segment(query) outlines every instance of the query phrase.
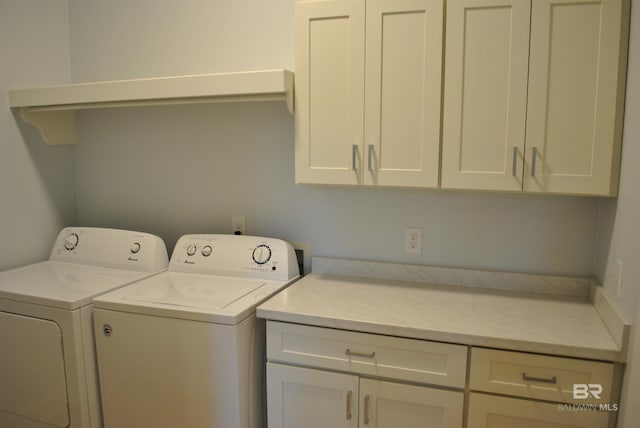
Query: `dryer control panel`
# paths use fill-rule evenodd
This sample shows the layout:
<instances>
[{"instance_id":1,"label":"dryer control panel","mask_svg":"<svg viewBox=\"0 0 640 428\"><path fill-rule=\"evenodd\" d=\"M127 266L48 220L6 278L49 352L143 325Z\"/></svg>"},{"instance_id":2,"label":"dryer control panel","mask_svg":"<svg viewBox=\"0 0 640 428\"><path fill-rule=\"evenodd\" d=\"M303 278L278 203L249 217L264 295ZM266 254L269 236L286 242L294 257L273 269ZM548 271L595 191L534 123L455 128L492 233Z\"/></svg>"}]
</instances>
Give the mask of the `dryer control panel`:
<instances>
[{"instance_id":1,"label":"dryer control panel","mask_svg":"<svg viewBox=\"0 0 640 428\"><path fill-rule=\"evenodd\" d=\"M140 232L115 229L84 227L67 227L60 232L52 248L49 260L98 266L147 272L155 272L166 270L169 262L166 247L163 240L157 236L151 234Z\"/></svg>"},{"instance_id":2,"label":"dryer control panel","mask_svg":"<svg viewBox=\"0 0 640 428\"><path fill-rule=\"evenodd\" d=\"M285 241L279 239L241 235L204 234L202 235L184 235L178 241L174 249L170 262L169 271L236 276L287 281L299 276L297 260L292 246Z\"/></svg>"}]
</instances>

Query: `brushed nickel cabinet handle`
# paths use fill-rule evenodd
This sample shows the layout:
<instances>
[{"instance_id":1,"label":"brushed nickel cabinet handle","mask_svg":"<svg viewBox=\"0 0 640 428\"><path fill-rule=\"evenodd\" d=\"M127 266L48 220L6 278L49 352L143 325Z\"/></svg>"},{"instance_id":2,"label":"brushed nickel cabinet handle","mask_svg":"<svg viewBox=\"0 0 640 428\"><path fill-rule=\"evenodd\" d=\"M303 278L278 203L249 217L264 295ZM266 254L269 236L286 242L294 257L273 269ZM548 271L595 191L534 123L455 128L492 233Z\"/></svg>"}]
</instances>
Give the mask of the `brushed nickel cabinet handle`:
<instances>
[{"instance_id":1,"label":"brushed nickel cabinet handle","mask_svg":"<svg viewBox=\"0 0 640 428\"><path fill-rule=\"evenodd\" d=\"M353 171L357 171L357 159L358 145L354 144L353 146L352 144L352 169Z\"/></svg>"},{"instance_id":2,"label":"brushed nickel cabinet handle","mask_svg":"<svg viewBox=\"0 0 640 428\"><path fill-rule=\"evenodd\" d=\"M513 149L512 169L512 175L515 176L517 175L517 163L518 151L518 147L514 146Z\"/></svg>"},{"instance_id":3,"label":"brushed nickel cabinet handle","mask_svg":"<svg viewBox=\"0 0 640 428\"><path fill-rule=\"evenodd\" d=\"M557 377L555 376L550 377L552 378L542 378L530 376L527 375L525 371L522 374L522 379L526 381L531 381L543 383L556 384L557 382Z\"/></svg>"},{"instance_id":4,"label":"brushed nickel cabinet handle","mask_svg":"<svg viewBox=\"0 0 640 428\"><path fill-rule=\"evenodd\" d=\"M533 147L532 152L532 159L531 176L534 177L536 176L536 171L537 153L538 151L536 147Z\"/></svg>"},{"instance_id":5,"label":"brushed nickel cabinet handle","mask_svg":"<svg viewBox=\"0 0 640 428\"><path fill-rule=\"evenodd\" d=\"M351 405L352 395L352 391L348 391L347 393L346 406L346 418L347 420L351 420L352 418Z\"/></svg>"},{"instance_id":6,"label":"brushed nickel cabinet handle","mask_svg":"<svg viewBox=\"0 0 640 428\"><path fill-rule=\"evenodd\" d=\"M372 160L374 147L373 144L369 144L368 147L368 169L369 171L373 171L372 164Z\"/></svg>"},{"instance_id":7,"label":"brushed nickel cabinet handle","mask_svg":"<svg viewBox=\"0 0 640 428\"><path fill-rule=\"evenodd\" d=\"M345 352L345 355L350 356L354 356L366 358L371 358L371 359L375 358L376 353L375 352L367 353L363 353L349 350L351 348L347 348Z\"/></svg>"},{"instance_id":8,"label":"brushed nickel cabinet handle","mask_svg":"<svg viewBox=\"0 0 640 428\"><path fill-rule=\"evenodd\" d=\"M364 424L367 425L369 424L369 405L370 397L369 395L365 395L364 402Z\"/></svg>"}]
</instances>

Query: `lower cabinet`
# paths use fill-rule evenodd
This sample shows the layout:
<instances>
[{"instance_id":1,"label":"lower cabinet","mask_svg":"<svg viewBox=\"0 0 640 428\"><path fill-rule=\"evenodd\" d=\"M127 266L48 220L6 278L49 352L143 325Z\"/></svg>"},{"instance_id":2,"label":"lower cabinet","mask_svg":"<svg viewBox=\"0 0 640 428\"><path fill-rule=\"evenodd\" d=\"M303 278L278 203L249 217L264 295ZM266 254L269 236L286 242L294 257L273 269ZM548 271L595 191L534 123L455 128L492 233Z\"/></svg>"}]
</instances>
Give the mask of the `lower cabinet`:
<instances>
[{"instance_id":1,"label":"lower cabinet","mask_svg":"<svg viewBox=\"0 0 640 428\"><path fill-rule=\"evenodd\" d=\"M268 426L272 428L278 427L285 428L307 427L312 428L319 427L354 428L358 426L357 400L359 388L358 377L353 375L349 375L271 363L267 363L267 404Z\"/></svg>"},{"instance_id":2,"label":"lower cabinet","mask_svg":"<svg viewBox=\"0 0 640 428\"><path fill-rule=\"evenodd\" d=\"M267 407L269 428L320 428L349 427L372 428L615 428L621 378L621 367L618 363L536 354L422 340L272 321L267 321Z\"/></svg>"},{"instance_id":3,"label":"lower cabinet","mask_svg":"<svg viewBox=\"0 0 640 428\"><path fill-rule=\"evenodd\" d=\"M558 404L488 395L477 393L471 393L470 398L467 428L599 428L607 427L609 423L609 414L582 406L562 404Z\"/></svg>"},{"instance_id":4,"label":"lower cabinet","mask_svg":"<svg viewBox=\"0 0 640 428\"><path fill-rule=\"evenodd\" d=\"M462 428L468 350L465 346L279 322L267 321L267 407L269 428L333 428L337 427L388 428Z\"/></svg>"},{"instance_id":5,"label":"lower cabinet","mask_svg":"<svg viewBox=\"0 0 640 428\"><path fill-rule=\"evenodd\" d=\"M610 428L615 427L619 386L614 363L473 347L471 353L469 386L471 391L470 396L467 428Z\"/></svg>"},{"instance_id":6,"label":"lower cabinet","mask_svg":"<svg viewBox=\"0 0 640 428\"><path fill-rule=\"evenodd\" d=\"M363 378L356 375L337 373L321 370L271 363L267 363L268 426L272 428L356 427L451 428L462 428L463 392L451 391L421 386Z\"/></svg>"}]
</instances>

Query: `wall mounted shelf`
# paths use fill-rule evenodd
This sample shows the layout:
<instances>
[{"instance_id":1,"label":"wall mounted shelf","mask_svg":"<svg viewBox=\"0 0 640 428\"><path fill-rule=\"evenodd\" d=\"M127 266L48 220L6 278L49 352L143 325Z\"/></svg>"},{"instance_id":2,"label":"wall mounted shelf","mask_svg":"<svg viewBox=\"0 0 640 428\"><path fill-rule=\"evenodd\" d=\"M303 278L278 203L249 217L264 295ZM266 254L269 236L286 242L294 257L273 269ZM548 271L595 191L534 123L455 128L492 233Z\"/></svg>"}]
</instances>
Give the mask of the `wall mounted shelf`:
<instances>
[{"instance_id":1,"label":"wall mounted shelf","mask_svg":"<svg viewBox=\"0 0 640 428\"><path fill-rule=\"evenodd\" d=\"M293 92L294 73L287 70L270 70L152 78L89 83L11 90L9 94L10 107L19 109L24 120L37 128L40 132L45 142L49 144L75 144L76 138L75 111L81 109L204 103L219 102L285 100L290 113L294 113Z\"/></svg>"}]
</instances>

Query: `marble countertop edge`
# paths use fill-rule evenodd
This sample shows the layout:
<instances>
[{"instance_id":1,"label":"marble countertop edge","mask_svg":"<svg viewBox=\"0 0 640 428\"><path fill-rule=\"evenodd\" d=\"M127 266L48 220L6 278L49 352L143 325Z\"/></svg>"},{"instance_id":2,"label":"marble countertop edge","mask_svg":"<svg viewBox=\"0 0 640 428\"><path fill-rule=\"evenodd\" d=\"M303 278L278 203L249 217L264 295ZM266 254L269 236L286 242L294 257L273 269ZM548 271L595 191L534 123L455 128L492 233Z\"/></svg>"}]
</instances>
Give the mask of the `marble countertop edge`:
<instances>
[{"instance_id":1,"label":"marble countertop edge","mask_svg":"<svg viewBox=\"0 0 640 428\"><path fill-rule=\"evenodd\" d=\"M603 289L590 278L483 271L321 257L313 257L312 273L258 307L256 316L270 320L392 336L509 350L608 361L625 362L629 327L618 314Z\"/></svg>"},{"instance_id":2,"label":"marble countertop edge","mask_svg":"<svg viewBox=\"0 0 640 428\"><path fill-rule=\"evenodd\" d=\"M621 350L616 348L598 348L523 340L508 338L485 336L447 331L442 331L402 326L397 326L381 323L366 322L355 320L331 318L302 313L290 313L274 310L259 308L256 316L269 320L342 330L355 331L374 334L463 345L542 354L549 355L607 361L623 361Z\"/></svg>"}]
</instances>

